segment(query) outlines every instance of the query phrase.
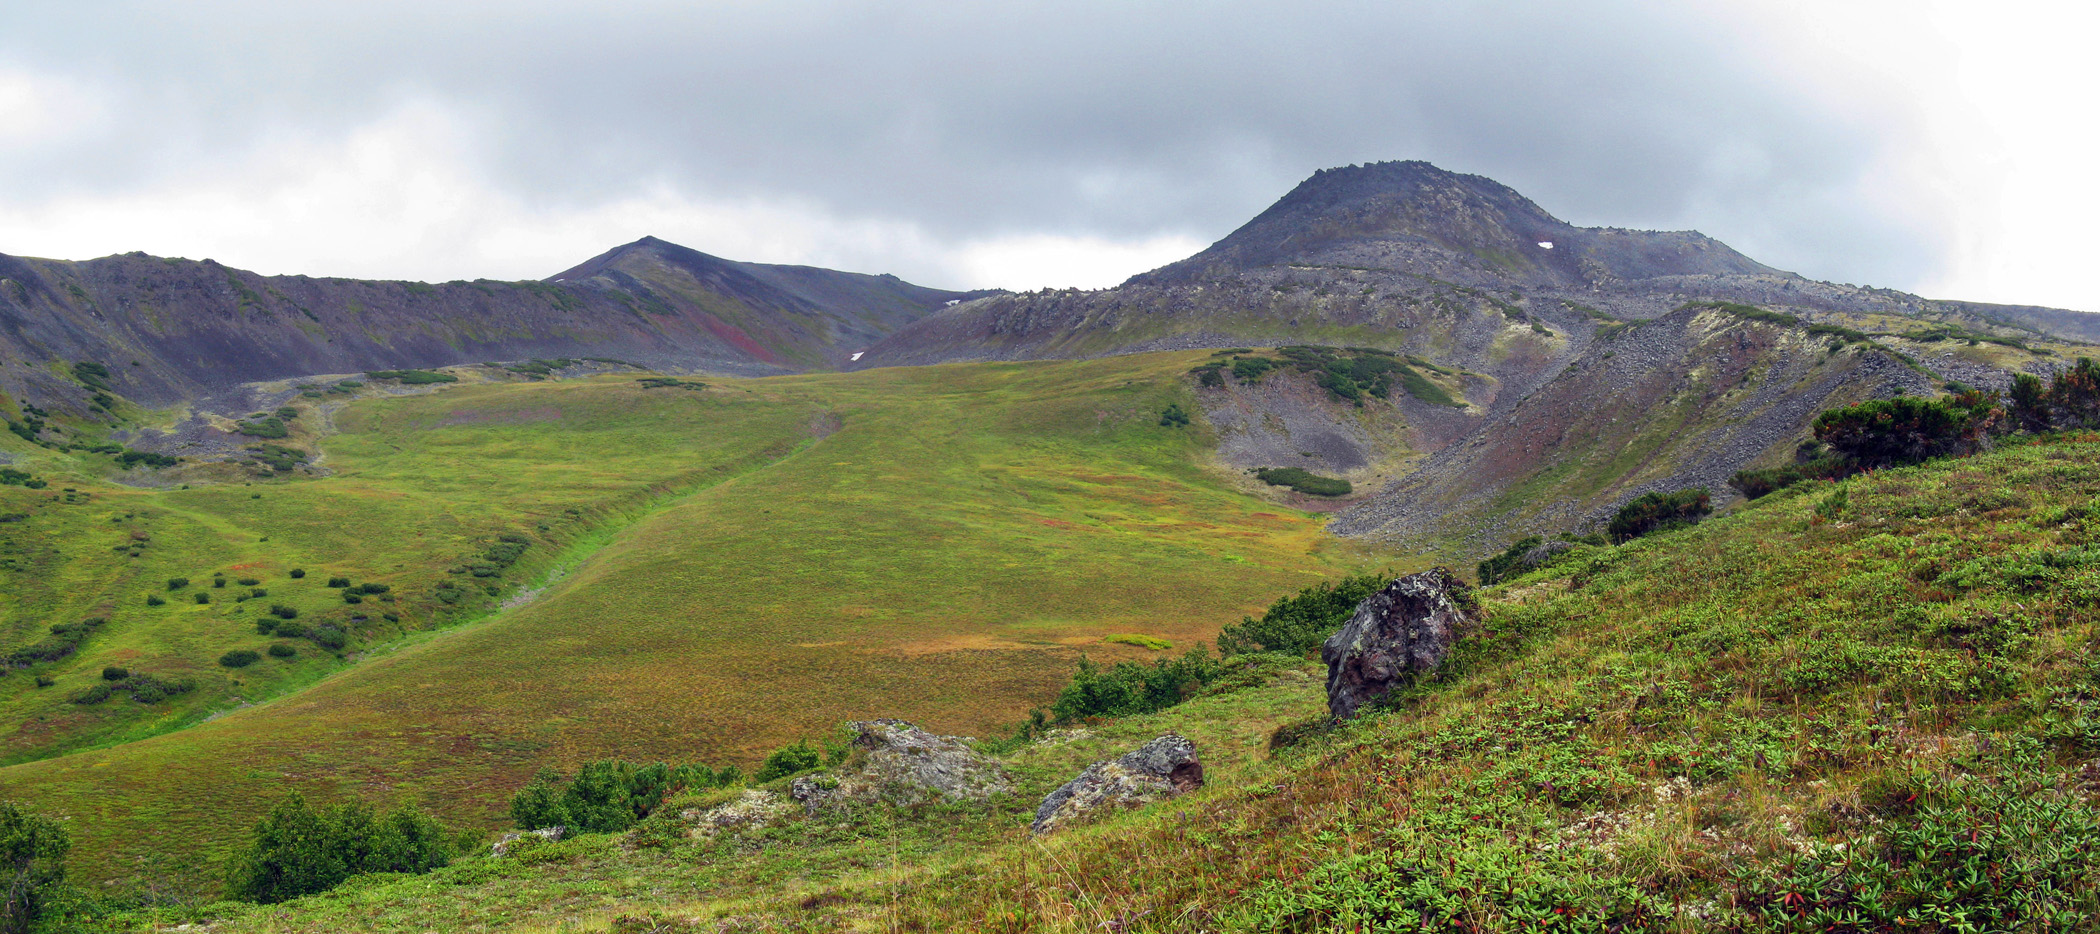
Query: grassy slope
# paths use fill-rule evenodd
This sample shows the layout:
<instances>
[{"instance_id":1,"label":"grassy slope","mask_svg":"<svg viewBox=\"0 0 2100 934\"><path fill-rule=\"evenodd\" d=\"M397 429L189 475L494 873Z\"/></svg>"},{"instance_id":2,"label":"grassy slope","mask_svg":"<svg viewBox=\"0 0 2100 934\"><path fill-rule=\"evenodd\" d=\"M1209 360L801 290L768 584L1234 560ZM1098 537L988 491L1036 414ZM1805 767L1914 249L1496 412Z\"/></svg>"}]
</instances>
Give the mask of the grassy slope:
<instances>
[{"instance_id":1,"label":"grassy slope","mask_svg":"<svg viewBox=\"0 0 2100 934\"><path fill-rule=\"evenodd\" d=\"M1105 727L1084 756L1047 744L1017 754L1031 795L1084 762L1171 727L1198 738L1214 779L1204 791L1038 844L1025 839L1028 798L984 813L924 815L925 825L873 815L856 828L802 822L744 841L634 850L586 837L531 864L470 860L429 879L377 881L270 911L237 909L230 930L455 929L601 930L614 915L660 911L697 920L692 928L628 926L628 930L794 930L1416 930L1600 930L1619 922L1666 930L1868 930L1879 897L1891 929L1956 930L1949 913L2033 908L2045 881L2072 888L2057 903L2075 928L2095 910L2100 683L2094 598L2100 595L2100 439L2086 435L1782 493L1694 529L1578 554L1566 563L1485 593L1481 633L1440 682L1417 688L1397 710L1265 757L1254 745L1270 727L1319 712L1318 680L1292 678ZM1921 847L1907 860L1885 861L1905 839ZM1896 907L1908 891L1940 906Z\"/></svg>"},{"instance_id":2,"label":"grassy slope","mask_svg":"<svg viewBox=\"0 0 2100 934\"><path fill-rule=\"evenodd\" d=\"M1364 560L1320 531L1318 519L1232 492L1200 466L1203 439L1156 423L1166 402L1189 402L1179 377L1200 353L1087 362L946 367L717 383L705 393L636 390L626 381L497 385L358 404L337 418L344 433L326 444L334 479L162 493L95 492L173 513L175 503L228 542L210 563L188 556L205 533L156 534L165 563L120 571L114 594L229 563L306 566L310 590L329 572L396 582L402 594L422 594L484 536L546 521L537 561L606 544L529 605L382 652L296 693L163 736L0 769L0 794L75 820L76 871L90 878L160 875L209 863L287 786L324 800L353 793L382 804L411 798L458 822L490 822L533 768L605 755L746 763L786 741L870 713L911 717L948 732L985 732L1014 722L1054 691L1082 647L1104 657L1143 653L1098 642L1108 632L1140 632L1190 643L1272 598ZM177 618L119 606L112 635L62 672L61 683L86 682L124 639L209 642L201 656L167 648L153 671L184 657L223 699L255 675L209 668L219 650L266 643L213 608ZM300 591L272 572L271 594Z\"/></svg>"}]
</instances>

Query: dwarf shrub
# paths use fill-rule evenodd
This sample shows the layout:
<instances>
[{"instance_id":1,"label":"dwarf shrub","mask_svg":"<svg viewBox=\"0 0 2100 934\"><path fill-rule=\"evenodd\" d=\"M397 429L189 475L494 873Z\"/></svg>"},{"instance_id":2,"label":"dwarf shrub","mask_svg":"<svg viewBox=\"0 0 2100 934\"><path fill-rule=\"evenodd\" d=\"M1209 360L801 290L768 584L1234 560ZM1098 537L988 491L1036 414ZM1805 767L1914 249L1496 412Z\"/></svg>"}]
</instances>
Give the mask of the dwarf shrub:
<instances>
[{"instance_id":1,"label":"dwarf shrub","mask_svg":"<svg viewBox=\"0 0 2100 934\"><path fill-rule=\"evenodd\" d=\"M219 665L229 668L242 668L252 664L260 659L260 654L252 650L242 649L225 652L218 660Z\"/></svg>"},{"instance_id":2,"label":"dwarf shrub","mask_svg":"<svg viewBox=\"0 0 2100 934\"><path fill-rule=\"evenodd\" d=\"M167 601L158 595L149 594L146 599L146 605L153 607L161 606L165 605Z\"/></svg>"},{"instance_id":3,"label":"dwarf shrub","mask_svg":"<svg viewBox=\"0 0 2100 934\"><path fill-rule=\"evenodd\" d=\"M325 586L332 588L347 588L351 586L350 580L345 577L331 577Z\"/></svg>"},{"instance_id":4,"label":"dwarf shrub","mask_svg":"<svg viewBox=\"0 0 2100 934\"><path fill-rule=\"evenodd\" d=\"M1712 512L1709 493L1704 487L1670 492L1650 492L1636 498L1621 508L1607 525L1606 534L1617 544L1655 532L1693 525Z\"/></svg>"},{"instance_id":5,"label":"dwarf shrub","mask_svg":"<svg viewBox=\"0 0 2100 934\"><path fill-rule=\"evenodd\" d=\"M1218 651L1225 656L1258 652L1278 652L1301 656L1314 650L1330 635L1346 623L1358 604L1383 588L1390 579L1376 574L1345 578L1333 583L1323 582L1278 600L1258 619L1244 617L1240 623L1224 626L1217 640Z\"/></svg>"},{"instance_id":6,"label":"dwarf shrub","mask_svg":"<svg viewBox=\"0 0 2100 934\"><path fill-rule=\"evenodd\" d=\"M290 658L296 656L297 652L294 647L281 643L276 643L268 647L267 654L276 658Z\"/></svg>"},{"instance_id":7,"label":"dwarf shrub","mask_svg":"<svg viewBox=\"0 0 2100 934\"><path fill-rule=\"evenodd\" d=\"M170 590L178 590L187 586L190 582L188 578L180 577L172 578L167 581L167 588Z\"/></svg>"},{"instance_id":8,"label":"dwarf shrub","mask_svg":"<svg viewBox=\"0 0 2100 934\"><path fill-rule=\"evenodd\" d=\"M28 934L46 914L49 899L63 887L65 872L64 859L70 848L70 840L64 828L56 822L21 810L12 801L0 801L0 873L5 873L10 881L0 902L0 932L7 934Z\"/></svg>"},{"instance_id":9,"label":"dwarf shrub","mask_svg":"<svg viewBox=\"0 0 2100 934\"><path fill-rule=\"evenodd\" d=\"M209 604L210 598L207 593L200 591L194 594L194 602L197 604Z\"/></svg>"},{"instance_id":10,"label":"dwarf shrub","mask_svg":"<svg viewBox=\"0 0 2100 934\"><path fill-rule=\"evenodd\" d=\"M106 681L120 681L129 677L130 673L126 668L111 666L103 668L101 675L102 679Z\"/></svg>"},{"instance_id":11,"label":"dwarf shrub","mask_svg":"<svg viewBox=\"0 0 2100 934\"><path fill-rule=\"evenodd\" d=\"M422 874L449 864L452 854L445 828L424 812L405 804L382 817L360 802L341 803L324 811L314 811L296 791L278 802L253 829L251 846L236 861L228 876L229 895L266 905L324 891L357 874L388 872Z\"/></svg>"},{"instance_id":12,"label":"dwarf shrub","mask_svg":"<svg viewBox=\"0 0 2100 934\"><path fill-rule=\"evenodd\" d=\"M293 579L303 579L305 575L305 570L296 568L289 571L288 576Z\"/></svg>"}]
</instances>

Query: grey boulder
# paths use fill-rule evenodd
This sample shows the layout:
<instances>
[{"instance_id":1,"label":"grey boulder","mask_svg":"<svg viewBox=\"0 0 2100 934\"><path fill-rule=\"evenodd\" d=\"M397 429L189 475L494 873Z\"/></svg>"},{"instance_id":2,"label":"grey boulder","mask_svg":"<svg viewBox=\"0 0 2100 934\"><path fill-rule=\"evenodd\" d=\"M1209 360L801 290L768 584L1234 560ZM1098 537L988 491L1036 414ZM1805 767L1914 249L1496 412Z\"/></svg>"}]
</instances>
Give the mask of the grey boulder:
<instances>
[{"instance_id":1,"label":"grey boulder","mask_svg":"<svg viewBox=\"0 0 2100 934\"><path fill-rule=\"evenodd\" d=\"M828 805L879 800L908 805L936 799L981 801L1012 789L1010 776L1001 764L969 747L960 738L932 734L902 720L881 719L852 723L854 754L839 772L800 777L791 783L789 795L811 812Z\"/></svg>"},{"instance_id":2,"label":"grey boulder","mask_svg":"<svg viewBox=\"0 0 2100 934\"><path fill-rule=\"evenodd\" d=\"M1094 763L1046 797L1038 808L1031 829L1035 834L1047 834L1106 810L1133 808L1199 788L1203 783L1203 769L1192 741L1170 732L1117 759Z\"/></svg>"}]
</instances>

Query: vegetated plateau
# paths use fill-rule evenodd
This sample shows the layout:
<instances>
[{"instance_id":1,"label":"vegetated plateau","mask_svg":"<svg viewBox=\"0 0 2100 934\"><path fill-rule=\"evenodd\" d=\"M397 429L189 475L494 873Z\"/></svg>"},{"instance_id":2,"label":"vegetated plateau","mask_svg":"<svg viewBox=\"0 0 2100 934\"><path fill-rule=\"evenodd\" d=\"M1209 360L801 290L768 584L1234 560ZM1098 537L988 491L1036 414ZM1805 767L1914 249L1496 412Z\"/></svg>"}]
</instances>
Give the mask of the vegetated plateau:
<instances>
[{"instance_id":1,"label":"vegetated plateau","mask_svg":"<svg viewBox=\"0 0 2100 934\"><path fill-rule=\"evenodd\" d=\"M2100 380L2076 318L1814 282L1762 266L1701 235L1573 228L1491 181L1403 163L1325 171L1206 252L1101 292L953 293L879 277L728 262L646 238L540 283L369 283L272 277L139 255L73 263L0 257L0 659L0 839L29 897L0 914L54 932L210 923L213 930L1863 930L2072 929L2095 909L2094 574ZM1479 561L1478 621L1451 663L1371 716L1331 723L1309 652L1393 572ZM984 802L775 808L850 779L840 724L889 716L965 737L1014 779ZM1088 763L1115 758L1169 729L1197 743L1209 784L1171 801L1038 839L1027 832L1036 802ZM579 836L488 843L557 822Z\"/></svg>"}]
</instances>

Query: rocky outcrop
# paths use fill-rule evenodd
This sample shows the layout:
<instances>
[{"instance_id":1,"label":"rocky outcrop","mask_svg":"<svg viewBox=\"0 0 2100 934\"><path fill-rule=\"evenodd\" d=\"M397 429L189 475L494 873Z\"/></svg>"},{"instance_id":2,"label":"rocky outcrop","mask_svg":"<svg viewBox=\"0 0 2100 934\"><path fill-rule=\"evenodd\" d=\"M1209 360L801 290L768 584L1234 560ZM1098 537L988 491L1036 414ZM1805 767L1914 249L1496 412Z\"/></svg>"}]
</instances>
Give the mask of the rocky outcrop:
<instances>
[{"instance_id":1,"label":"rocky outcrop","mask_svg":"<svg viewBox=\"0 0 2100 934\"><path fill-rule=\"evenodd\" d=\"M928 733L903 720L882 719L852 723L854 754L840 771L799 778L791 784L790 795L808 811L841 804L876 801L908 805L936 799L980 801L1012 789L1011 778L1001 764L975 751L959 738Z\"/></svg>"},{"instance_id":2,"label":"rocky outcrop","mask_svg":"<svg viewBox=\"0 0 2100 934\"><path fill-rule=\"evenodd\" d=\"M1337 719L1349 718L1441 664L1472 620L1465 606L1465 585L1441 567L1398 578L1359 605L1348 622L1322 645L1322 658L1328 666L1327 686L1330 712Z\"/></svg>"},{"instance_id":3,"label":"rocky outcrop","mask_svg":"<svg viewBox=\"0 0 2100 934\"><path fill-rule=\"evenodd\" d=\"M760 789L744 790L734 801L710 808L692 808L680 813L680 817L691 825L687 836L698 839L711 838L726 832L735 832L767 826L789 813L793 807L778 794Z\"/></svg>"},{"instance_id":4,"label":"rocky outcrop","mask_svg":"<svg viewBox=\"0 0 2100 934\"><path fill-rule=\"evenodd\" d=\"M1095 763L1042 800L1030 829L1037 834L1047 834L1107 810L1133 808L1199 788L1203 783L1203 770L1193 741L1170 732L1117 759Z\"/></svg>"},{"instance_id":5,"label":"rocky outcrop","mask_svg":"<svg viewBox=\"0 0 2100 934\"><path fill-rule=\"evenodd\" d=\"M567 838L568 834L566 827L558 825L529 831L507 833L496 843L492 845L490 856L495 857L504 857L521 842L533 837L548 842L558 842Z\"/></svg>"}]
</instances>

